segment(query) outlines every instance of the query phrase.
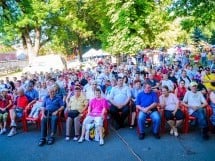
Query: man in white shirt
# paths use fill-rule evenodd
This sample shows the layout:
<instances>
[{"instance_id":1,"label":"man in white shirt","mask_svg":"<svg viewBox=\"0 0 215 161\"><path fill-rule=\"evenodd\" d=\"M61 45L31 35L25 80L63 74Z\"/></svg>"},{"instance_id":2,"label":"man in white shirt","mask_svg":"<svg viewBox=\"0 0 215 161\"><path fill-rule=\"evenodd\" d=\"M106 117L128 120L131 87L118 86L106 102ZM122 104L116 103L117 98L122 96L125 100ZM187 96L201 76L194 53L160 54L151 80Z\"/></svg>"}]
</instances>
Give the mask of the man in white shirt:
<instances>
[{"instance_id":1,"label":"man in white shirt","mask_svg":"<svg viewBox=\"0 0 215 161\"><path fill-rule=\"evenodd\" d=\"M185 94L183 101L183 105L188 108L189 115L193 116L197 119L199 127L202 129L202 135L203 139L207 139L209 138L208 133L208 125L205 113L203 108L208 105L203 95L200 91L197 91L197 85L199 85L195 82L191 82L190 85L191 91L187 91Z\"/></svg>"},{"instance_id":2,"label":"man in white shirt","mask_svg":"<svg viewBox=\"0 0 215 161\"><path fill-rule=\"evenodd\" d=\"M116 125L115 128L118 129L124 126L124 121L129 114L129 109L128 104L131 98L131 92L128 86L123 86L123 78L119 77L118 76L117 82L117 86L113 87L110 94L109 100L111 104L110 111L111 114L113 119L116 121ZM120 111L121 113L121 114L119 113Z\"/></svg>"}]
</instances>

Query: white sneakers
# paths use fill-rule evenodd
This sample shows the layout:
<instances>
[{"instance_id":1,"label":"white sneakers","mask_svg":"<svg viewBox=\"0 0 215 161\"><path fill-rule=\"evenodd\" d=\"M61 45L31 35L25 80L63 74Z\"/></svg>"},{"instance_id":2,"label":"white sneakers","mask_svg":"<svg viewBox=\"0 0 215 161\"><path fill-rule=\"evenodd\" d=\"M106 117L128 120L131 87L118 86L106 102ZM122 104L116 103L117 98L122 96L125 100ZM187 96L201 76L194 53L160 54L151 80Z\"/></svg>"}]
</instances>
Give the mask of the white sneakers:
<instances>
[{"instance_id":1,"label":"white sneakers","mask_svg":"<svg viewBox=\"0 0 215 161\"><path fill-rule=\"evenodd\" d=\"M82 143L84 140L83 136L82 138L81 136L80 139L79 138L78 143Z\"/></svg>"},{"instance_id":2,"label":"white sneakers","mask_svg":"<svg viewBox=\"0 0 215 161\"><path fill-rule=\"evenodd\" d=\"M77 136L76 135L73 139L73 141L77 141L79 137Z\"/></svg>"},{"instance_id":3,"label":"white sneakers","mask_svg":"<svg viewBox=\"0 0 215 161\"><path fill-rule=\"evenodd\" d=\"M104 140L102 139L100 139L99 144L100 146L104 145Z\"/></svg>"},{"instance_id":4,"label":"white sneakers","mask_svg":"<svg viewBox=\"0 0 215 161\"><path fill-rule=\"evenodd\" d=\"M99 140L99 144L100 146L104 145L104 140L102 139ZM80 139L79 138L78 143L82 143L84 140L83 136L82 138L81 136Z\"/></svg>"},{"instance_id":5,"label":"white sneakers","mask_svg":"<svg viewBox=\"0 0 215 161\"><path fill-rule=\"evenodd\" d=\"M4 129L1 129L0 134L1 135L5 133L6 132L6 128L2 128Z\"/></svg>"},{"instance_id":6,"label":"white sneakers","mask_svg":"<svg viewBox=\"0 0 215 161\"><path fill-rule=\"evenodd\" d=\"M171 135L175 134L173 135L177 137L178 137L179 133L178 135L178 131L176 127L173 127L172 129L171 127L170 134Z\"/></svg>"},{"instance_id":7,"label":"white sneakers","mask_svg":"<svg viewBox=\"0 0 215 161\"><path fill-rule=\"evenodd\" d=\"M16 129L12 128L7 136L10 137L11 137L17 134L17 133Z\"/></svg>"},{"instance_id":8,"label":"white sneakers","mask_svg":"<svg viewBox=\"0 0 215 161\"><path fill-rule=\"evenodd\" d=\"M171 135L175 134L174 133L173 127L172 129L171 127L170 134Z\"/></svg>"},{"instance_id":9,"label":"white sneakers","mask_svg":"<svg viewBox=\"0 0 215 161\"><path fill-rule=\"evenodd\" d=\"M67 136L65 139L67 141L71 140L69 139L71 138Z\"/></svg>"},{"instance_id":10,"label":"white sneakers","mask_svg":"<svg viewBox=\"0 0 215 161\"><path fill-rule=\"evenodd\" d=\"M177 128L174 128L174 136L178 137L179 133L178 135L178 132Z\"/></svg>"},{"instance_id":11,"label":"white sneakers","mask_svg":"<svg viewBox=\"0 0 215 161\"><path fill-rule=\"evenodd\" d=\"M11 125L9 126L13 127L16 127L16 125L15 121L11 121Z\"/></svg>"}]
</instances>

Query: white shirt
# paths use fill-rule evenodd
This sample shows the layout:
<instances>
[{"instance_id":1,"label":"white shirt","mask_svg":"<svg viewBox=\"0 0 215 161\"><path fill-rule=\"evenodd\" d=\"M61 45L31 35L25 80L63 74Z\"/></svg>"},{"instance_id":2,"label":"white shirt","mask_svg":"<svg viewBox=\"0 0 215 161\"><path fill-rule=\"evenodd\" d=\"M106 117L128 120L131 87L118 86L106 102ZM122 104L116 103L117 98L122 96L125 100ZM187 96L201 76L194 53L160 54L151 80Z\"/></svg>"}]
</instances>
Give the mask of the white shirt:
<instances>
[{"instance_id":1,"label":"white shirt","mask_svg":"<svg viewBox=\"0 0 215 161\"><path fill-rule=\"evenodd\" d=\"M190 107L189 106L199 106L203 103L206 103L206 101L202 93L199 91L195 93L194 93L191 91L187 91L185 94L184 99L183 97L183 102L187 103L188 105L188 110L188 111L190 115L194 112L196 111Z\"/></svg>"},{"instance_id":2,"label":"white shirt","mask_svg":"<svg viewBox=\"0 0 215 161\"><path fill-rule=\"evenodd\" d=\"M112 88L111 91L109 99L113 100L113 102L115 102L117 104L125 104L125 101L129 98L131 97L131 92L128 86L126 86L120 87L116 86Z\"/></svg>"}]
</instances>

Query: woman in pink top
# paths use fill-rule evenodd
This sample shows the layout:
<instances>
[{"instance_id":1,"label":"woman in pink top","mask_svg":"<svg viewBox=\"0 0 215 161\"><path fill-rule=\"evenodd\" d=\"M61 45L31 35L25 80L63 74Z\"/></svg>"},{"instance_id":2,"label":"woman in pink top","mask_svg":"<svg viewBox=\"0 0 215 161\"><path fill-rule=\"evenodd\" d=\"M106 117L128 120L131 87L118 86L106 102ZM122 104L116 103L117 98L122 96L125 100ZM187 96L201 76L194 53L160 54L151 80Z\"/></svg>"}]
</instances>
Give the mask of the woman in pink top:
<instances>
[{"instance_id":1,"label":"woman in pink top","mask_svg":"<svg viewBox=\"0 0 215 161\"><path fill-rule=\"evenodd\" d=\"M98 88L96 88L95 93L96 97L91 100L89 104L88 111L88 113L86 117L83 122L82 131L81 137L80 138L78 142L80 142L79 143L84 141L84 137L86 130L86 125L91 123L93 122L95 123L95 127L98 129L99 133L99 144L102 145L104 144L103 135L103 121L106 110L108 106L107 100L106 99L101 97L101 90Z\"/></svg>"}]
</instances>

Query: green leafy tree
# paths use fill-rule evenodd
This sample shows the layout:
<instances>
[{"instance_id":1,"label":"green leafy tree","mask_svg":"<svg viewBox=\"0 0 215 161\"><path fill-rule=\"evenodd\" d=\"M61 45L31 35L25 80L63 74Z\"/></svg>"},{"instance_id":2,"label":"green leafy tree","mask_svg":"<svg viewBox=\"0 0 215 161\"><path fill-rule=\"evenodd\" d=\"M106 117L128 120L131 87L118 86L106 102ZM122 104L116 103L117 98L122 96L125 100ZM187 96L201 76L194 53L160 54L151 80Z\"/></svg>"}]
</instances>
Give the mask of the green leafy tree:
<instances>
[{"instance_id":1,"label":"green leafy tree","mask_svg":"<svg viewBox=\"0 0 215 161\"><path fill-rule=\"evenodd\" d=\"M100 7L102 6L101 1L94 0L90 0L80 1L82 0L74 1L70 1L64 0L63 3L62 12L59 19L63 22L61 22L61 28L56 32L58 32L54 38L51 45L53 49L59 50L59 48L61 48L60 50L69 53L74 53L79 56L81 60L82 58L83 48L87 46L95 45L96 44L101 43L100 42L97 36L100 31L99 17L100 15Z\"/></svg>"},{"instance_id":2,"label":"green leafy tree","mask_svg":"<svg viewBox=\"0 0 215 161\"><path fill-rule=\"evenodd\" d=\"M201 41L205 39L205 37L202 32L199 28L195 28L191 36L192 40L193 40L193 44L195 47L199 47L200 40Z\"/></svg>"},{"instance_id":3,"label":"green leafy tree","mask_svg":"<svg viewBox=\"0 0 215 161\"><path fill-rule=\"evenodd\" d=\"M154 42L151 44L157 48L161 48L162 47L167 48L180 44L188 44L192 41L190 39L190 35L187 31L183 30L180 24L181 20L182 19L178 18L173 21L167 22L167 25L168 29L164 31L157 35Z\"/></svg>"},{"instance_id":4,"label":"green leafy tree","mask_svg":"<svg viewBox=\"0 0 215 161\"><path fill-rule=\"evenodd\" d=\"M210 25L215 22L215 1L213 0L206 0L208 1L202 0L176 0L172 5L170 8L175 17L182 17L183 19L182 24L185 30L191 30L194 28L199 27L201 28L208 27L212 26Z\"/></svg>"},{"instance_id":5,"label":"green leafy tree","mask_svg":"<svg viewBox=\"0 0 215 161\"><path fill-rule=\"evenodd\" d=\"M58 21L58 16L61 12L60 8L61 2L57 0L51 0L47 1L41 0L24 0L20 1L16 0L1 0L1 13L2 15L0 21L1 30L0 31L2 33L1 38L6 42L4 43L13 44L22 43L24 48L26 48L28 52L30 60L31 62L32 57L37 56L39 52L40 48L52 39L52 33L56 32Z\"/></svg>"},{"instance_id":6,"label":"green leafy tree","mask_svg":"<svg viewBox=\"0 0 215 161\"><path fill-rule=\"evenodd\" d=\"M210 36L209 42L210 44L215 45L215 30L213 30L212 33L211 38Z\"/></svg>"},{"instance_id":7,"label":"green leafy tree","mask_svg":"<svg viewBox=\"0 0 215 161\"><path fill-rule=\"evenodd\" d=\"M103 42L105 42L105 46L108 50L114 54L120 54L124 53L128 54L132 54L146 47L153 47L152 41L154 42L156 36L167 28L166 22L167 20L167 11L165 8L169 1L163 1L163 3L159 2L159 3L153 0L140 0L136 1L130 0L125 1L117 0L112 0L110 1L106 1L107 14L107 18L103 20L102 30L104 31Z\"/></svg>"}]
</instances>

